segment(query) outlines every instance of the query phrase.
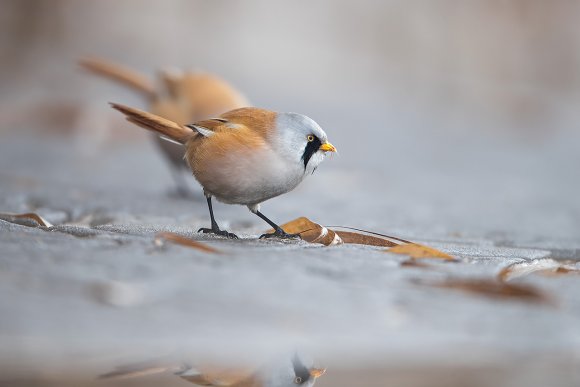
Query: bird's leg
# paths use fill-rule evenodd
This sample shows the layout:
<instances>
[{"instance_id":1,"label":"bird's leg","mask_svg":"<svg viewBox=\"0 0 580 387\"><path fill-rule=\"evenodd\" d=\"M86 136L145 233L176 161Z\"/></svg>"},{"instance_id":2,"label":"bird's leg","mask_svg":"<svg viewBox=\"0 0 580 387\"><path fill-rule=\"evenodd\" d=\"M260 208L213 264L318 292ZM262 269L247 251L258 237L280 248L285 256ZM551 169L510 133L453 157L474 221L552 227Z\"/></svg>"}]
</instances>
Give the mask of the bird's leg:
<instances>
[{"instance_id":1,"label":"bird's leg","mask_svg":"<svg viewBox=\"0 0 580 387\"><path fill-rule=\"evenodd\" d=\"M271 226L276 230L272 233L261 234L260 239L267 238L278 237L276 238L288 239L301 238L299 234L289 234L285 232L282 228L273 222L264 215L259 211L255 211L256 215L257 215Z\"/></svg>"},{"instance_id":2,"label":"bird's leg","mask_svg":"<svg viewBox=\"0 0 580 387\"><path fill-rule=\"evenodd\" d=\"M199 228L198 232L208 233L212 233L218 235L233 239L239 239L236 235L220 229L214 217L213 211L212 207L211 196L207 195L207 201L210 214L211 222L211 228Z\"/></svg>"}]
</instances>

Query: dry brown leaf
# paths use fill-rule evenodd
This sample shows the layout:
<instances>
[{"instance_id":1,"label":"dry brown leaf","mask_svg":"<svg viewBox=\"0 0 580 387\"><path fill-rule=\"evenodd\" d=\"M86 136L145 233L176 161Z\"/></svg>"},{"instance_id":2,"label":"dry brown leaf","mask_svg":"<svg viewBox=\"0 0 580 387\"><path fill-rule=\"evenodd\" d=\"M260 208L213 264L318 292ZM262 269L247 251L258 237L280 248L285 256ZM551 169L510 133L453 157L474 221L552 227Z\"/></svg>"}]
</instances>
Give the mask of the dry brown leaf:
<instances>
[{"instance_id":1,"label":"dry brown leaf","mask_svg":"<svg viewBox=\"0 0 580 387\"><path fill-rule=\"evenodd\" d=\"M284 231L288 233L295 234L306 232L312 230L318 231L323 227L318 224L313 222L309 219L305 217L300 217L295 219L280 226ZM272 228L270 231L274 231Z\"/></svg>"},{"instance_id":2,"label":"dry brown leaf","mask_svg":"<svg viewBox=\"0 0 580 387\"><path fill-rule=\"evenodd\" d=\"M326 246L342 244L343 242L341 238L332 230L325 228L327 227L322 227L322 231L319 237L314 240L313 243L320 243Z\"/></svg>"},{"instance_id":3,"label":"dry brown leaf","mask_svg":"<svg viewBox=\"0 0 580 387\"><path fill-rule=\"evenodd\" d=\"M291 234L299 234L304 241L311 243L319 243L326 246L340 244L357 244L370 246L389 247L388 252L399 254L409 255L412 259L427 258L435 258L450 261L455 261L454 257L435 249L398 238L364 230L341 226L331 226L328 228L316 223L305 217L300 217L280 226L284 231ZM410 261L407 266L424 266ZM340 230L342 229L347 229L350 231ZM269 232L273 232L272 228Z\"/></svg>"},{"instance_id":4,"label":"dry brown leaf","mask_svg":"<svg viewBox=\"0 0 580 387\"><path fill-rule=\"evenodd\" d=\"M338 236L342 239L344 243L351 244L357 244L373 246L384 247L391 247L396 246L399 244L388 239L356 232L344 231L335 231Z\"/></svg>"},{"instance_id":5,"label":"dry brown leaf","mask_svg":"<svg viewBox=\"0 0 580 387\"><path fill-rule=\"evenodd\" d=\"M198 241L193 240L172 232L161 232L156 234L155 239L156 243L159 243L159 241L164 240L181 245L187 247L203 251L209 253L218 254L222 252L214 248Z\"/></svg>"},{"instance_id":6,"label":"dry brown leaf","mask_svg":"<svg viewBox=\"0 0 580 387\"><path fill-rule=\"evenodd\" d=\"M331 226L327 228L304 217L300 217L280 226L284 231L291 234L299 234L304 241L311 243L319 243L326 246L340 244L356 244L381 247L389 247L389 252L408 255L412 258L436 258L451 261L456 259L440 251L429 247L416 244L399 238L354 228L341 226ZM272 228L267 232L273 232Z\"/></svg>"},{"instance_id":7,"label":"dry brown leaf","mask_svg":"<svg viewBox=\"0 0 580 387\"><path fill-rule=\"evenodd\" d=\"M518 284L510 284L492 279L448 279L438 283L430 283L426 285L442 288L461 290L465 292L497 299L518 299L526 301L544 303L550 303L550 299L546 295L536 288L528 285Z\"/></svg>"},{"instance_id":8,"label":"dry brown leaf","mask_svg":"<svg viewBox=\"0 0 580 387\"><path fill-rule=\"evenodd\" d=\"M40 227L52 227L54 226L39 215L34 213L14 214L0 214L0 219L2 219L12 223L16 223L26 225L26 224L16 222L16 220L21 219L34 220Z\"/></svg>"},{"instance_id":9,"label":"dry brown leaf","mask_svg":"<svg viewBox=\"0 0 580 387\"><path fill-rule=\"evenodd\" d=\"M404 244L400 244L385 251L391 253L407 255L413 258L417 259L428 258L443 259L442 260L454 261L455 258L447 254L433 248L414 243L408 243Z\"/></svg>"},{"instance_id":10,"label":"dry brown leaf","mask_svg":"<svg viewBox=\"0 0 580 387\"><path fill-rule=\"evenodd\" d=\"M379 233L356 228L343 226L327 226L331 229L346 239L344 243L360 244L383 247L390 247L405 243L411 243L410 241L395 237Z\"/></svg>"},{"instance_id":11,"label":"dry brown leaf","mask_svg":"<svg viewBox=\"0 0 580 387\"><path fill-rule=\"evenodd\" d=\"M502 269L498 274L498 279L505 282L516 278L526 276L532 274L538 274L546 276L555 276L567 274L580 274L580 267L574 262L561 262L551 259L543 259L539 260L536 260L529 262L514 263Z\"/></svg>"},{"instance_id":12,"label":"dry brown leaf","mask_svg":"<svg viewBox=\"0 0 580 387\"><path fill-rule=\"evenodd\" d=\"M299 234L302 240L311 243L319 243L326 246L339 244L343 243L340 237L334 231L313 222L305 217L301 217L280 226L284 231L291 234ZM270 230L271 233L274 230Z\"/></svg>"}]
</instances>

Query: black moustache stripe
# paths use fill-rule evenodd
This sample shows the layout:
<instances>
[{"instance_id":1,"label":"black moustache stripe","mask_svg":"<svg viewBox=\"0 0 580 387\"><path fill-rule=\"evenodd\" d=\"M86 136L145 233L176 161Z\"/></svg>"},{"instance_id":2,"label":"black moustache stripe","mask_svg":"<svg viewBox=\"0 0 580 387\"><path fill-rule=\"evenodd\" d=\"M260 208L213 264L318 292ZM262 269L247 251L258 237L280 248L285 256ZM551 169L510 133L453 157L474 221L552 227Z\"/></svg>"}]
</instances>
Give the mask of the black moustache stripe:
<instances>
[{"instance_id":1,"label":"black moustache stripe","mask_svg":"<svg viewBox=\"0 0 580 387\"><path fill-rule=\"evenodd\" d=\"M319 149L322 144L320 140L316 137L313 141L309 142L308 141L302 156L302 159L304 163L304 168L306 169L308 163L311 158Z\"/></svg>"}]
</instances>

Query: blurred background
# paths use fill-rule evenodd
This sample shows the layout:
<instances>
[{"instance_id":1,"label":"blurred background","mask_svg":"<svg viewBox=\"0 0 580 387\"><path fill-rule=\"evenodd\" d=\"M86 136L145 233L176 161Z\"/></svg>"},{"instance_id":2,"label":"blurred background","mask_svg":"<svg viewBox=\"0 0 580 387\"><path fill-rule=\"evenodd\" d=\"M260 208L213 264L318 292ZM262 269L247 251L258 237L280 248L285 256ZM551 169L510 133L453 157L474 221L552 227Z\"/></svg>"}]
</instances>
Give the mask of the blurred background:
<instances>
[{"instance_id":1,"label":"blurred background","mask_svg":"<svg viewBox=\"0 0 580 387\"><path fill-rule=\"evenodd\" d=\"M243 92L254 105L277 110L303 112L319 122L339 148L340 156L324 167L328 170L364 172L361 191L380 190L387 204L409 197L405 218L413 225L424 222L471 227L467 220L477 216L484 232L490 229L516 232L504 222L517 216L519 229L538 235L578 236L579 214L577 173L578 107L580 96L580 26L576 22L580 5L570 1L430 1L296 2L284 5L261 1L224 2L180 1L99 2L2 0L1 24L0 127L4 133L31 129L69 131L92 137L82 145L81 157L98 154L102 143L119 134L120 118L104 103L111 100L145 108L140 96L82 72L76 63L80 56L95 55L130 67L152 77L161 68L199 69L217 74ZM566 208L557 205L567 199L572 203ZM143 135L131 128L128 137ZM375 211L362 209L361 215L370 215Z\"/></svg>"},{"instance_id":2,"label":"blurred background","mask_svg":"<svg viewBox=\"0 0 580 387\"><path fill-rule=\"evenodd\" d=\"M118 222L178 223L206 218L203 200L183 201L168 196L172 181L167 166L145 132L126 123L106 102L113 101L141 108L148 106L139 95L85 72L78 65L79 57L96 56L130 67L153 79L161 68L197 69L217 74L242 92L253 105L280 111L296 111L314 118L324 129L341 154L328 160L296 192L264 204L265 213L281 222L304 214L322 223L368 228L404 237L439 241L453 238L525 248L557 248L564 257L578 259L580 227L580 151L580 1L501 0L311 1L274 2L264 1L122 0L79 1L67 0L0 0L0 133L2 212L43 211L53 223L77 221L91 211ZM6 338L38 329L31 320L35 305L33 295L28 315L5 300L5 311L15 312L11 320L0 325ZM221 206L218 215L225 223L257 234L264 227L244 209ZM423 343L390 328L391 359L397 358L397 349L419 350ZM405 385L424 385L407 362L401 368L387 362L394 370L387 379ZM461 334L444 330L444 319L432 326L421 326L419 337L441 337L441 346ZM499 327L516 323L518 314L508 313L494 323L488 336L499 340L512 335ZM358 385L348 367L330 375L326 385ZM456 384L477 376L481 386L497 364L475 361L477 371ZM539 375L505 370L512 386L527 385ZM561 319L537 318L554 329L578 320L578 307ZM556 348L567 348L565 338L560 337L539 351L541 359ZM445 386L451 385L441 368L424 371ZM22 358L31 356L31 349L12 339ZM108 267L99 279L127 275ZM22 254L16 236L6 251ZM525 336L509 347L529 350ZM367 373L381 380L386 367ZM79 268L73 269L70 277L87 275ZM578 335L571 348L578 359ZM365 347L351 337L352 348ZM486 362L496 356L486 348ZM36 257L40 252L26 251L25 256ZM307 298L308 290L293 289ZM335 292L323 295L332 301ZM466 321L456 323L465 329Z\"/></svg>"}]
</instances>

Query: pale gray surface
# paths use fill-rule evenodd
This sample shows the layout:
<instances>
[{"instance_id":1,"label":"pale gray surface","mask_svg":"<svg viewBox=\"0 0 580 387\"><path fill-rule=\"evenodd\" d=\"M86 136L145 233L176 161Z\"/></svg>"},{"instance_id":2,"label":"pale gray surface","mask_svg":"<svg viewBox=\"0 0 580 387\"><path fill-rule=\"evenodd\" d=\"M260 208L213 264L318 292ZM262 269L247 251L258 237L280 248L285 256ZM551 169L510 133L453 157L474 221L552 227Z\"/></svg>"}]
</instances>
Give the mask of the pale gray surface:
<instances>
[{"instance_id":1,"label":"pale gray surface","mask_svg":"<svg viewBox=\"0 0 580 387\"><path fill-rule=\"evenodd\" d=\"M555 306L512 301L496 301L448 290L433 290L412 281L441 279L448 276L490 278L508 263L549 257L579 260L574 197L563 191L560 203L532 205L551 189L536 179L523 182L530 187L517 203L492 203L467 209L467 202L491 200L487 190L463 192L461 183L445 189L426 189L425 197L404 194L405 182L437 181L434 175L441 166L431 163L417 179L365 179L373 170L341 168L342 155L328 160L297 192L265 203L263 210L275 220L287 220L302 214L322 223L360 226L426 243L461 258L460 264L438 264L435 270L400 268L403 257L384 253L379 249L352 245L326 248L299 242L256 241L265 226L244 208L217 204L216 213L222 224L245 238L237 242L197 235L194 230L207 224L205 201L176 199L168 193L170 184L165 167L147 141L102 148L98 158L78 156L70 139L41 136L33 139L5 135L0 151L2 165L1 212L36 212L57 226L44 230L0 221L2 247L0 292L2 364L20 377L38 369L66 370L73 364L76 371L93 375L119 363L179 353L192 357L258 358L298 348L328 365L392 368L394 376L415 365L438 374L432 367L471 370L478 376L488 367L506 369L506 380L526 379L514 366L540 357L546 373L557 375L564 385L578 380L574 370L579 360L580 280L576 275L551 278L532 276L517 281L535 285L556 300ZM224 255L212 255L175 245L155 248L153 235L160 230L178 231L223 250ZM518 212L528 207L533 224L522 225ZM570 210L556 218L549 216L551 207ZM509 178L495 175L493 185L509 184ZM503 216L489 222L488 212ZM404 163L413 165L419 158L407 158ZM403 158L394 150L388 158Z\"/></svg>"}]
</instances>

